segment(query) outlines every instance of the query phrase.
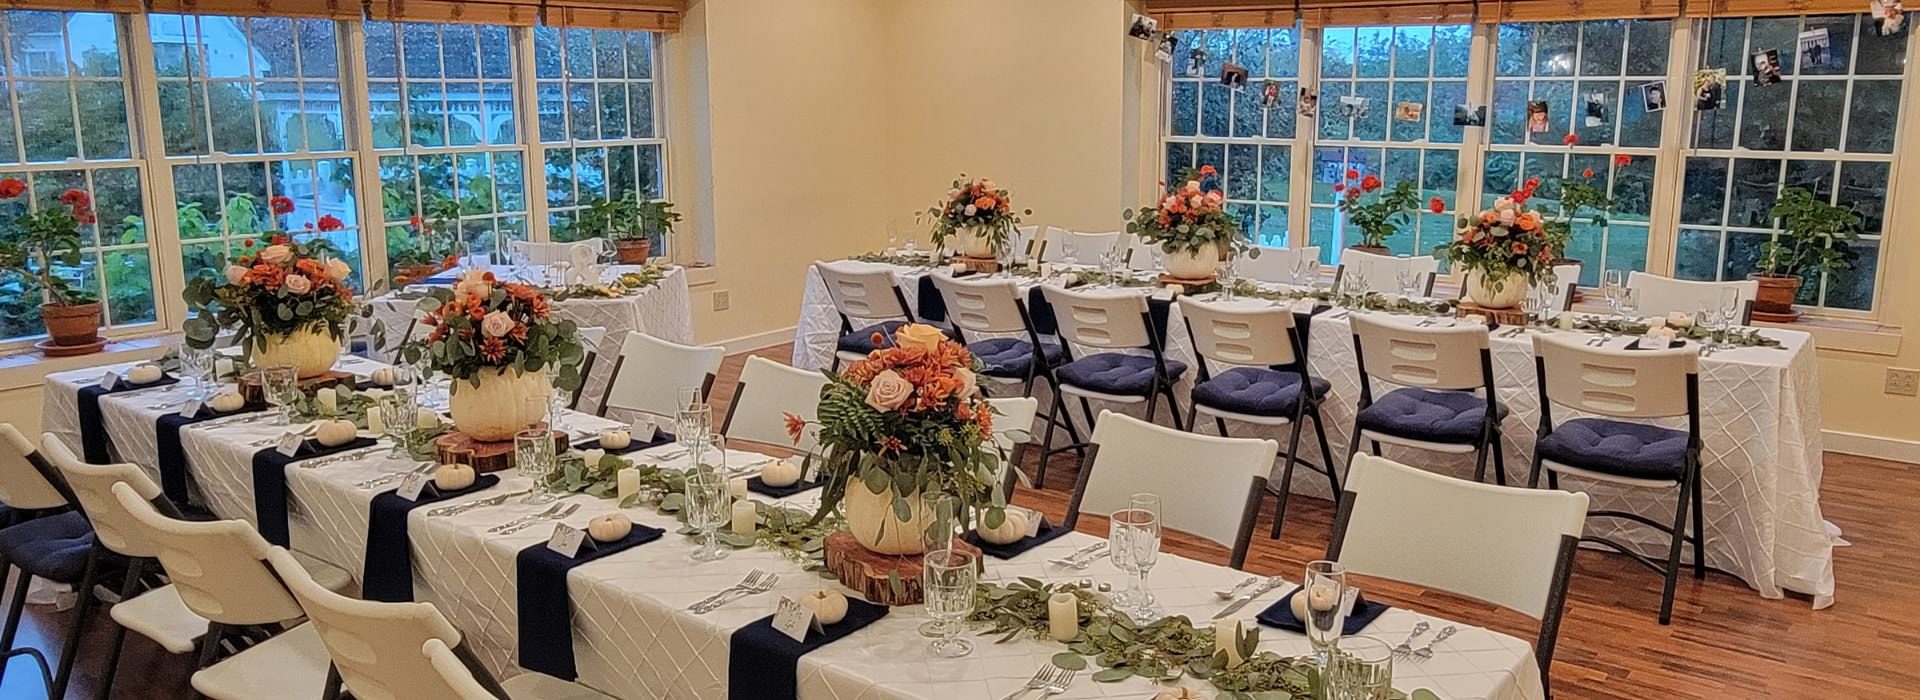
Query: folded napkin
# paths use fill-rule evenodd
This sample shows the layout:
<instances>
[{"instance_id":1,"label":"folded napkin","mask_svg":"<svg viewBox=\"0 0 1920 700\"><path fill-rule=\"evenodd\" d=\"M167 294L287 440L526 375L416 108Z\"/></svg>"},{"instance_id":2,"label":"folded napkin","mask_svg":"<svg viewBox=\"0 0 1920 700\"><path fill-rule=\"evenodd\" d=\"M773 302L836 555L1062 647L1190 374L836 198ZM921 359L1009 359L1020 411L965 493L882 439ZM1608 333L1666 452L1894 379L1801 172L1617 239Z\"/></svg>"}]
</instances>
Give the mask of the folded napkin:
<instances>
[{"instance_id":1,"label":"folded napkin","mask_svg":"<svg viewBox=\"0 0 1920 700\"><path fill-rule=\"evenodd\" d=\"M891 608L849 597L847 614L841 621L824 627L822 632L809 632L806 643L796 642L786 634L773 628L772 616L760 619L737 630L731 635L728 688L728 697L735 700L788 700L797 697L797 665L800 657L816 649L844 638L886 616Z\"/></svg>"},{"instance_id":2,"label":"folded napkin","mask_svg":"<svg viewBox=\"0 0 1920 700\"><path fill-rule=\"evenodd\" d=\"M775 487L766 484L760 476L748 477L747 484L750 491L775 498L784 498L824 486L824 481L810 481L802 480L785 487Z\"/></svg>"},{"instance_id":3,"label":"folded napkin","mask_svg":"<svg viewBox=\"0 0 1920 700\"><path fill-rule=\"evenodd\" d=\"M1040 545L1044 544L1074 531L1066 526L1050 524L1043 519L1041 526L1034 537L1026 537L1008 544L994 544L986 542L975 532L968 532L962 536L965 541L977 547L985 554L1004 560L1010 560Z\"/></svg>"},{"instance_id":4,"label":"folded napkin","mask_svg":"<svg viewBox=\"0 0 1920 700\"><path fill-rule=\"evenodd\" d=\"M155 423L158 468L160 472L162 489L166 496L178 506L186 506L189 498L189 481L185 454L180 435L182 428L188 425L220 417L245 413L245 409L231 413L223 414L203 405L195 415L188 417L173 412L162 415Z\"/></svg>"},{"instance_id":5,"label":"folded napkin","mask_svg":"<svg viewBox=\"0 0 1920 700\"><path fill-rule=\"evenodd\" d=\"M175 384L180 380L172 375L164 375L160 380L145 384L134 384L122 379L111 392L96 384L83 387L78 391L78 412L84 459L90 464L108 464L111 460L105 426L99 404L100 397L106 395Z\"/></svg>"},{"instance_id":6,"label":"folded napkin","mask_svg":"<svg viewBox=\"0 0 1920 700\"><path fill-rule=\"evenodd\" d=\"M257 526L264 539L273 544L290 547L286 469L293 462L372 446L378 443L372 438L359 438L337 447L325 447L311 439L304 440L292 458L282 454L274 447L268 447L255 453L252 460L253 484Z\"/></svg>"},{"instance_id":7,"label":"folded napkin","mask_svg":"<svg viewBox=\"0 0 1920 700\"><path fill-rule=\"evenodd\" d=\"M362 598L382 602L412 602L411 544L407 515L415 508L485 490L499 483L500 477L490 474L481 474L469 488L442 492L430 486L421 492L418 501L409 501L399 495L397 488L377 495L370 501L362 583Z\"/></svg>"},{"instance_id":8,"label":"folded napkin","mask_svg":"<svg viewBox=\"0 0 1920 700\"><path fill-rule=\"evenodd\" d=\"M627 447L617 450L605 450L609 454L620 455L661 446L675 442L675 438L673 434L663 431L656 431L655 440L648 442L636 440L631 441ZM572 446L576 450L595 449L600 447L597 437Z\"/></svg>"},{"instance_id":9,"label":"folded napkin","mask_svg":"<svg viewBox=\"0 0 1920 700\"><path fill-rule=\"evenodd\" d=\"M1278 602L1259 613L1255 618L1261 624L1291 631L1305 633L1305 624L1295 616L1291 608L1291 601L1294 596L1301 594L1304 589L1296 587L1295 591L1284 597ZM1356 635L1390 608L1390 606L1365 600L1364 596L1357 593L1353 607L1345 619L1342 635Z\"/></svg>"},{"instance_id":10,"label":"folded napkin","mask_svg":"<svg viewBox=\"0 0 1920 700\"><path fill-rule=\"evenodd\" d=\"M565 680L577 679L573 649L570 598L567 587L567 573L573 568L661 538L665 530L635 524L627 537L615 542L583 545L576 558L568 558L549 549L545 541L519 551L516 563L519 666Z\"/></svg>"}]
</instances>

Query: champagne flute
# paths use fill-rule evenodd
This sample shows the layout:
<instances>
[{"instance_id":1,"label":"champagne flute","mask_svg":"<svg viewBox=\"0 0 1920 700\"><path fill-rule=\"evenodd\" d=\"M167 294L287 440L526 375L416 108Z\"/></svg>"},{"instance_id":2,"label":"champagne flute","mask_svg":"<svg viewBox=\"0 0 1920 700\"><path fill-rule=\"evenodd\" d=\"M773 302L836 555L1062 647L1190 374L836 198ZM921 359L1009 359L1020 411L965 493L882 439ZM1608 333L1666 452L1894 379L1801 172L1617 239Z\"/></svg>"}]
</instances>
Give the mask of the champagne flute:
<instances>
[{"instance_id":1,"label":"champagne flute","mask_svg":"<svg viewBox=\"0 0 1920 700\"><path fill-rule=\"evenodd\" d=\"M297 371L295 367L286 365L259 368L257 371L265 400L278 411L275 425L287 426L292 424L292 405L299 395Z\"/></svg>"},{"instance_id":2,"label":"champagne flute","mask_svg":"<svg viewBox=\"0 0 1920 700\"><path fill-rule=\"evenodd\" d=\"M1128 531L1128 544L1131 572L1135 575L1133 609L1129 613L1136 621L1145 622L1157 618L1156 599L1149 586L1149 574L1156 562L1162 539L1160 515L1161 499L1156 493L1138 493L1130 497L1129 515L1123 519Z\"/></svg>"},{"instance_id":3,"label":"champagne flute","mask_svg":"<svg viewBox=\"0 0 1920 700\"><path fill-rule=\"evenodd\" d=\"M1736 326L1742 325L1741 312L1741 303L1737 289L1721 289L1719 293L1719 302L1720 314L1723 324L1722 330L1730 330Z\"/></svg>"},{"instance_id":4,"label":"champagne flute","mask_svg":"<svg viewBox=\"0 0 1920 700\"><path fill-rule=\"evenodd\" d=\"M695 404L677 409L675 427L675 440L697 445L710 433L712 424L711 406L705 404Z\"/></svg>"},{"instance_id":5,"label":"champagne flute","mask_svg":"<svg viewBox=\"0 0 1920 700\"><path fill-rule=\"evenodd\" d=\"M1604 270L1602 292L1607 300L1613 316L1618 317L1622 314L1618 307L1618 301L1621 291L1624 287L1622 270L1614 269Z\"/></svg>"},{"instance_id":6,"label":"champagne flute","mask_svg":"<svg viewBox=\"0 0 1920 700\"><path fill-rule=\"evenodd\" d=\"M1225 301L1233 301L1235 297L1235 287L1237 283L1237 257L1231 256L1220 266L1219 281L1221 287L1220 300Z\"/></svg>"},{"instance_id":7,"label":"champagne flute","mask_svg":"<svg viewBox=\"0 0 1920 700\"><path fill-rule=\"evenodd\" d=\"M716 530L731 519L731 497L728 480L724 474L714 470L697 467L688 472L685 482L687 524L700 532L703 546L689 556L693 561L704 562L717 561L728 557L728 552L718 546Z\"/></svg>"},{"instance_id":8,"label":"champagne flute","mask_svg":"<svg viewBox=\"0 0 1920 700\"><path fill-rule=\"evenodd\" d=\"M1126 525L1132 516L1130 508L1116 511L1109 515L1108 551L1110 560L1115 568L1127 575L1122 588L1110 595L1110 600L1115 609L1125 611L1133 605L1138 595L1136 588L1138 580L1134 563L1134 549L1132 545L1132 538L1135 532Z\"/></svg>"},{"instance_id":9,"label":"champagne flute","mask_svg":"<svg viewBox=\"0 0 1920 700\"><path fill-rule=\"evenodd\" d=\"M929 644L929 650L936 658L955 658L969 655L974 647L970 641L957 637L963 622L973 611L978 576L976 556L971 552L949 548L928 552L924 557L922 585L928 615L941 624L942 636Z\"/></svg>"},{"instance_id":10,"label":"champagne flute","mask_svg":"<svg viewBox=\"0 0 1920 700\"><path fill-rule=\"evenodd\" d=\"M1616 307L1623 320L1633 321L1638 319L1638 306L1640 299L1636 289L1630 288L1621 288L1618 292Z\"/></svg>"},{"instance_id":11,"label":"champagne flute","mask_svg":"<svg viewBox=\"0 0 1920 700\"><path fill-rule=\"evenodd\" d=\"M514 437L515 461L519 474L534 480L533 486L521 503L538 504L555 500L555 496L549 492L544 482L555 467L556 457L553 437L550 431L542 429L529 429L518 432Z\"/></svg>"},{"instance_id":12,"label":"champagne flute","mask_svg":"<svg viewBox=\"0 0 1920 700\"><path fill-rule=\"evenodd\" d=\"M1308 596L1306 608L1308 612L1307 619L1302 621L1315 654L1324 662L1344 633L1345 620L1355 591L1347 585L1345 568L1336 561L1316 560L1306 565L1302 588L1294 594Z\"/></svg>"},{"instance_id":13,"label":"champagne flute","mask_svg":"<svg viewBox=\"0 0 1920 700\"><path fill-rule=\"evenodd\" d=\"M1410 299L1414 298L1418 290L1421 274L1409 268L1402 268L1396 272L1396 279L1399 290L1403 298Z\"/></svg>"},{"instance_id":14,"label":"champagne flute","mask_svg":"<svg viewBox=\"0 0 1920 700\"><path fill-rule=\"evenodd\" d=\"M556 363L548 363L543 371L549 387L546 410L548 417L548 425L551 429L565 432L562 419L562 413L569 401L568 393L562 390L559 385L560 373L560 366Z\"/></svg>"}]
</instances>

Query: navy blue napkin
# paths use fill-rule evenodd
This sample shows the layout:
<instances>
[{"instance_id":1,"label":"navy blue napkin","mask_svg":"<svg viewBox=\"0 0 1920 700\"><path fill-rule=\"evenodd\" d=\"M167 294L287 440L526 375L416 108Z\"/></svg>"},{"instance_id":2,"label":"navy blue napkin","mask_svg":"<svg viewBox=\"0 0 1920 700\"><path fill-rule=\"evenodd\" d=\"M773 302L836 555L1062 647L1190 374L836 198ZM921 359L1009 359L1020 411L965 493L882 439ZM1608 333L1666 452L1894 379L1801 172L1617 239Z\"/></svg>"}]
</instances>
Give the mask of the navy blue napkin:
<instances>
[{"instance_id":1,"label":"navy blue napkin","mask_svg":"<svg viewBox=\"0 0 1920 700\"><path fill-rule=\"evenodd\" d=\"M191 424L229 415L238 415L246 410L223 414L203 405L193 417L185 417L174 411L163 415L156 421L156 440L158 468L161 475L161 486L166 496L177 505L184 506L188 503L189 493L187 462L180 436L182 428Z\"/></svg>"},{"instance_id":2,"label":"navy blue napkin","mask_svg":"<svg viewBox=\"0 0 1920 700\"><path fill-rule=\"evenodd\" d=\"M1293 597L1302 593L1304 589L1298 588L1293 592L1284 597L1278 602L1259 613L1256 618L1260 624L1296 632L1304 633L1305 625L1301 620L1297 619L1292 611L1290 602ZM1384 604L1367 601L1363 595L1356 595L1355 603L1346 618L1343 629L1343 635L1356 635L1391 607Z\"/></svg>"},{"instance_id":3,"label":"navy blue napkin","mask_svg":"<svg viewBox=\"0 0 1920 700\"><path fill-rule=\"evenodd\" d=\"M588 541L574 559L548 549L545 540L520 551L516 563L519 666L565 680L577 679L572 642L571 602L567 587L567 574L572 568L662 538L665 530L635 524L627 537L615 542L603 543Z\"/></svg>"},{"instance_id":4,"label":"navy blue napkin","mask_svg":"<svg viewBox=\"0 0 1920 700\"><path fill-rule=\"evenodd\" d=\"M980 538L977 532L968 532L962 536L965 541L977 547L985 554L1004 560L1010 560L1036 547L1065 535L1073 530L1065 526L1048 523L1043 519L1041 526L1034 537L1026 537L1008 544L995 544L989 543Z\"/></svg>"},{"instance_id":5,"label":"navy blue napkin","mask_svg":"<svg viewBox=\"0 0 1920 700\"><path fill-rule=\"evenodd\" d=\"M800 657L816 649L844 638L886 616L891 608L849 597L847 615L840 621L817 632L810 631L804 644L773 628L772 616L760 619L735 631L730 640L728 697L735 700L788 700L797 696L797 665Z\"/></svg>"},{"instance_id":6,"label":"navy blue napkin","mask_svg":"<svg viewBox=\"0 0 1920 700\"><path fill-rule=\"evenodd\" d=\"M947 309L942 296L933 282L933 273L920 276L917 285L916 312L921 321L933 323L940 323L945 322L947 315Z\"/></svg>"},{"instance_id":7,"label":"navy blue napkin","mask_svg":"<svg viewBox=\"0 0 1920 700\"><path fill-rule=\"evenodd\" d=\"M760 476L748 477L748 490L775 498L784 498L808 491L823 486L825 481L810 481L802 480L785 487L776 487L766 484Z\"/></svg>"},{"instance_id":8,"label":"navy blue napkin","mask_svg":"<svg viewBox=\"0 0 1920 700\"><path fill-rule=\"evenodd\" d=\"M408 527L408 514L415 508L488 489L500 482L499 477L491 474L480 474L472 485L463 489L442 492L429 484L416 501L409 501L399 495L397 488L376 495L370 502L362 583L363 599L382 602L412 602L411 542Z\"/></svg>"},{"instance_id":9,"label":"navy blue napkin","mask_svg":"<svg viewBox=\"0 0 1920 700\"><path fill-rule=\"evenodd\" d=\"M621 455L665 445L674 442L676 438L673 434L663 431L656 431L655 440L648 442L636 440L631 441L627 447L617 450L606 450L607 454ZM599 440L595 438L573 446L574 450L597 449L605 449L599 447Z\"/></svg>"},{"instance_id":10,"label":"navy blue napkin","mask_svg":"<svg viewBox=\"0 0 1920 700\"><path fill-rule=\"evenodd\" d=\"M103 395L169 385L178 383L179 379L170 375L163 375L162 379L146 384L135 384L122 379L111 392L96 384L79 389L77 407L84 457L87 462L93 464L106 464L110 462L109 445L99 401Z\"/></svg>"},{"instance_id":11,"label":"navy blue napkin","mask_svg":"<svg viewBox=\"0 0 1920 700\"><path fill-rule=\"evenodd\" d=\"M358 438L338 447L325 447L311 439L304 440L292 458L282 454L274 446L257 451L252 460L252 468L257 526L264 539L273 544L290 548L286 468L293 462L371 446L378 443L372 438Z\"/></svg>"}]
</instances>

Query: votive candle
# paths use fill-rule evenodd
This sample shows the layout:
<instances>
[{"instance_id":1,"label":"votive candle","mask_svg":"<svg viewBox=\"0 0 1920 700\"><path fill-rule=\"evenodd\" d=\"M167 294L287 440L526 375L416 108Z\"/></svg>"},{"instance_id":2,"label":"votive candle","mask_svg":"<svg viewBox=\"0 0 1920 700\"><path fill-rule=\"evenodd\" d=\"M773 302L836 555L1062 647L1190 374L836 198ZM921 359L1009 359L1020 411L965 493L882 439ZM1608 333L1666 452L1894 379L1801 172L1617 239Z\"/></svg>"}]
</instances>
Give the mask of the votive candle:
<instances>
[{"instance_id":1,"label":"votive candle","mask_svg":"<svg viewBox=\"0 0 1920 700\"><path fill-rule=\"evenodd\" d=\"M640 488L640 476L637 468L630 467L619 470L616 474L617 484L617 502L625 503L630 496L637 494Z\"/></svg>"},{"instance_id":2,"label":"votive candle","mask_svg":"<svg viewBox=\"0 0 1920 700\"><path fill-rule=\"evenodd\" d=\"M1226 664L1228 668L1235 668L1246 660L1239 653L1237 641L1242 632L1242 621L1236 618L1216 620L1214 626L1215 649L1216 653L1224 652L1226 656Z\"/></svg>"},{"instance_id":3,"label":"votive candle","mask_svg":"<svg viewBox=\"0 0 1920 700\"><path fill-rule=\"evenodd\" d=\"M755 534L757 523L757 512L754 502L742 500L733 502L731 514L731 531L735 534L745 536L751 536Z\"/></svg>"},{"instance_id":4,"label":"votive candle","mask_svg":"<svg viewBox=\"0 0 1920 700\"><path fill-rule=\"evenodd\" d=\"M731 494L734 499L743 499L747 497L749 483L747 477L736 477L729 480L729 486Z\"/></svg>"},{"instance_id":5,"label":"votive candle","mask_svg":"<svg viewBox=\"0 0 1920 700\"><path fill-rule=\"evenodd\" d=\"M1078 599L1072 592L1054 593L1048 600L1048 636L1055 641L1063 643L1069 642L1079 635Z\"/></svg>"}]
</instances>

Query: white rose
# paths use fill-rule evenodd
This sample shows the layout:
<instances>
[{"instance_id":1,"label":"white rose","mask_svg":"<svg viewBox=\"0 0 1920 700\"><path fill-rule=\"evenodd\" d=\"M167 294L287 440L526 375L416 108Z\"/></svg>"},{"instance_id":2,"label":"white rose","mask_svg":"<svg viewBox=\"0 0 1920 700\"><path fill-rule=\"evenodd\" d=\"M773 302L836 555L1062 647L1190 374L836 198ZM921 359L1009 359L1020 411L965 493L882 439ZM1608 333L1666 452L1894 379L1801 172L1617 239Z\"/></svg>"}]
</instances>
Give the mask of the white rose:
<instances>
[{"instance_id":1,"label":"white rose","mask_svg":"<svg viewBox=\"0 0 1920 700\"><path fill-rule=\"evenodd\" d=\"M332 279L338 281L345 280L351 273L351 267L339 259L331 259L326 264L327 274Z\"/></svg>"},{"instance_id":2,"label":"white rose","mask_svg":"<svg viewBox=\"0 0 1920 700\"><path fill-rule=\"evenodd\" d=\"M284 263L292 257L292 251L288 246L282 245L273 245L263 249L259 256L261 260L274 264L280 264Z\"/></svg>"},{"instance_id":3,"label":"white rose","mask_svg":"<svg viewBox=\"0 0 1920 700\"><path fill-rule=\"evenodd\" d=\"M1499 212L1499 220L1502 224L1509 225L1513 224L1516 219L1516 212L1512 209L1504 209Z\"/></svg>"},{"instance_id":4,"label":"white rose","mask_svg":"<svg viewBox=\"0 0 1920 700\"><path fill-rule=\"evenodd\" d=\"M1495 200L1493 207L1496 211L1512 210L1514 207L1514 201L1509 197L1501 197Z\"/></svg>"},{"instance_id":5,"label":"white rose","mask_svg":"<svg viewBox=\"0 0 1920 700\"><path fill-rule=\"evenodd\" d=\"M234 285L241 285L249 271L248 267L237 265L231 265L226 268L225 273L226 278L229 284Z\"/></svg>"},{"instance_id":6,"label":"white rose","mask_svg":"<svg viewBox=\"0 0 1920 700\"><path fill-rule=\"evenodd\" d=\"M975 216L978 210L976 206L972 204L968 204L963 211L966 216Z\"/></svg>"},{"instance_id":7,"label":"white rose","mask_svg":"<svg viewBox=\"0 0 1920 700\"><path fill-rule=\"evenodd\" d=\"M514 327L516 322L504 311L494 311L487 314L482 320L482 330L487 336L494 337L506 336Z\"/></svg>"},{"instance_id":8,"label":"white rose","mask_svg":"<svg viewBox=\"0 0 1920 700\"><path fill-rule=\"evenodd\" d=\"M307 277L298 274L288 275L284 284L286 291L292 294L301 295L309 293L312 288L312 282Z\"/></svg>"}]
</instances>

